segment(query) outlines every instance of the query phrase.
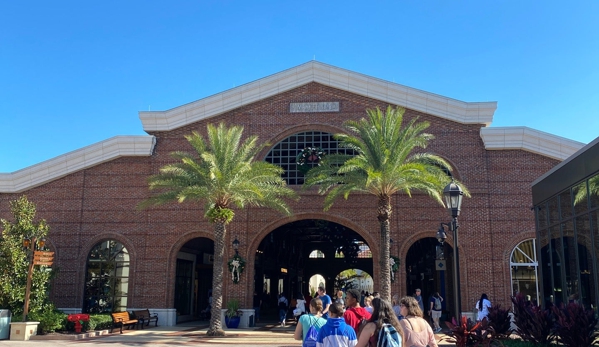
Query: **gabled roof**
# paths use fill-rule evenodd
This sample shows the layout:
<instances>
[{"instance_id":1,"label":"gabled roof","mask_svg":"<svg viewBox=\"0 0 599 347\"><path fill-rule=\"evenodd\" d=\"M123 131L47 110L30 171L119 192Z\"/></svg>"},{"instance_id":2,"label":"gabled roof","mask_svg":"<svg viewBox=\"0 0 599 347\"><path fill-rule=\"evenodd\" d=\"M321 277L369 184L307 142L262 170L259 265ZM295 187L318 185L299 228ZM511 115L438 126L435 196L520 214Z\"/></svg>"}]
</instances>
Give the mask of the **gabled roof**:
<instances>
[{"instance_id":1,"label":"gabled roof","mask_svg":"<svg viewBox=\"0 0 599 347\"><path fill-rule=\"evenodd\" d=\"M395 105L401 106L457 122L468 124L483 124L487 126L492 122L494 113L497 107L497 102L464 102L365 75L315 61L311 61L301 65L208 97L165 111L140 111L139 115L145 131L168 131L227 112L234 109L304 85L313 82L383 101Z\"/></svg>"}]
</instances>

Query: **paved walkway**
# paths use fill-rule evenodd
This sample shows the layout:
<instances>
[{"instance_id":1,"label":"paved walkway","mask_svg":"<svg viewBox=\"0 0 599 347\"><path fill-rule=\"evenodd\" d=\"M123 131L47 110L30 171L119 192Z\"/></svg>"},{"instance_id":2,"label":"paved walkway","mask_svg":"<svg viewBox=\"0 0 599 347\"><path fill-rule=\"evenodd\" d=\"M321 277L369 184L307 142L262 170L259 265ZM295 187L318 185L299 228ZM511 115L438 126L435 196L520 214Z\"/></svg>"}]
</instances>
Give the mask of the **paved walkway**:
<instances>
[{"instance_id":1,"label":"paved walkway","mask_svg":"<svg viewBox=\"0 0 599 347\"><path fill-rule=\"evenodd\" d=\"M294 325L282 328L272 324L259 324L256 328L246 329L227 329L225 337L215 338L206 336L207 324L199 322L192 322L178 325L174 327L155 327L143 330L126 330L123 334L115 333L102 336L79 340L60 340L52 339L48 336L37 336L31 341L20 341L0 340L0 347L10 346L23 347L28 347L32 346L39 347L65 346L116 347L146 346L150 347L183 346L223 346L227 347L250 346L296 347L301 346L301 342L293 339ZM454 345L441 342L448 337L442 334L435 335L442 346L452 346Z\"/></svg>"}]
</instances>

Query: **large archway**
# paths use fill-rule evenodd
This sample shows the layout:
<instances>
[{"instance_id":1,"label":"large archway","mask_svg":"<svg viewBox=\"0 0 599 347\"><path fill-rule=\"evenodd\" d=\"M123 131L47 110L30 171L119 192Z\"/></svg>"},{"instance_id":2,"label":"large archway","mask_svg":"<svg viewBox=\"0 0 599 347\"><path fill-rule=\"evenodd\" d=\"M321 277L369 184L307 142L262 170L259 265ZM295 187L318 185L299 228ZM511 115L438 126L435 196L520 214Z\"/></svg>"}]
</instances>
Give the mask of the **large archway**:
<instances>
[{"instance_id":1,"label":"large archway","mask_svg":"<svg viewBox=\"0 0 599 347\"><path fill-rule=\"evenodd\" d=\"M335 278L341 271L358 268L372 275L373 271L372 253L365 239L352 229L334 222L317 219L306 219L285 224L276 228L262 239L256 250L256 258L254 264L254 291L263 293L263 307L262 316L276 316L276 308L277 296L282 292L289 298L295 298L301 293L304 297L309 296L316 288L310 288L310 279L315 275L321 275L328 293L332 293L334 289Z\"/></svg>"},{"instance_id":2,"label":"large archway","mask_svg":"<svg viewBox=\"0 0 599 347\"><path fill-rule=\"evenodd\" d=\"M205 310L209 304L209 298L212 287L214 244L213 240L207 238L199 237L188 241L178 250L176 261L176 270L174 290L174 306L177 312L177 323L193 320L202 317L201 312Z\"/></svg>"}]
</instances>

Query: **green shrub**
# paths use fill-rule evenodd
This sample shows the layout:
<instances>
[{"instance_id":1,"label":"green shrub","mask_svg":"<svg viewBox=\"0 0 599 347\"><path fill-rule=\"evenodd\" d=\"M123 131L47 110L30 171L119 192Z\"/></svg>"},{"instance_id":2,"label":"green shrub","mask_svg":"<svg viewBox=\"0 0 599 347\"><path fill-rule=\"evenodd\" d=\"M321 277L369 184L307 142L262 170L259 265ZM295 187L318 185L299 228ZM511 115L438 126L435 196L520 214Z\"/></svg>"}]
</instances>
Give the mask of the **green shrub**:
<instances>
[{"instance_id":1,"label":"green shrub","mask_svg":"<svg viewBox=\"0 0 599 347\"><path fill-rule=\"evenodd\" d=\"M90 314L90 320L83 323L83 330L87 331L102 330L110 329L112 325L112 320L110 315L104 314Z\"/></svg>"},{"instance_id":2,"label":"green shrub","mask_svg":"<svg viewBox=\"0 0 599 347\"><path fill-rule=\"evenodd\" d=\"M46 310L39 312L33 312L28 316L30 321L39 321L38 332L44 334L57 331L58 330L65 330L66 319L67 315L55 309L50 309L49 306Z\"/></svg>"}]
</instances>

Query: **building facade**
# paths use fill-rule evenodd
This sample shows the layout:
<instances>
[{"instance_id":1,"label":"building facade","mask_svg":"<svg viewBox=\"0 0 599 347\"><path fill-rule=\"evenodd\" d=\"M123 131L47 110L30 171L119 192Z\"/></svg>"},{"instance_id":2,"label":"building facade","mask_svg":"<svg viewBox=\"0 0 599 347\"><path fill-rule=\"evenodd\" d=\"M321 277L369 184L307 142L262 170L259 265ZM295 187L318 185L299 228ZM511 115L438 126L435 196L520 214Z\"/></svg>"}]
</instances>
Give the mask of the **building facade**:
<instances>
[{"instance_id":1,"label":"building facade","mask_svg":"<svg viewBox=\"0 0 599 347\"><path fill-rule=\"evenodd\" d=\"M316 275L331 293L346 278L338 275L347 270L360 269L361 281L378 288L379 225L376 216L376 201L372 196L356 194L336 202L329 211L323 212L323 198L314 190L302 190L303 172L296 164L299 153L313 146L332 153L339 150L332 134L343 132L343 121L364 118L366 109L399 105L406 108L405 118L429 122L428 132L435 136L426 151L442 156L454 166L454 175L468 187L473 197L464 200L460 217L460 254L462 311L471 311L483 291L496 303L507 303L513 291L531 291L538 278L523 274L522 259L537 261L528 244L536 236L530 189L532 181L581 148L583 144L523 127L490 128L497 103L459 101L313 61L192 103L161 112L138 113L147 136L119 136L12 173L0 174L0 217L10 218L8 202L24 194L37 205L39 218L45 218L51 227L48 243L59 271L52 285L51 298L64 311L98 312L150 307L166 325L199 317L208 302L212 276L213 227L204 217L203 205L174 203L145 210L135 208L139 202L150 196L146 179L173 160L168 154L174 151L193 151L183 136L194 131L205 134L207 124L222 122L244 126L245 133L259 136L260 141L268 144L257 158L283 166L288 184L297 189L301 199L289 202L294 214L288 217L260 207L237 210L233 221L228 227L226 245L239 240L238 252L248 263L237 284L225 268L224 300L239 299L243 307L251 308L253 292L265 292L269 302L281 291L291 296L310 293ZM445 310L452 311L452 238L447 239L446 269L435 267L438 223L450 221L447 211L424 194L397 194L392 198L391 253L398 261L391 292L401 295L412 294L415 288L422 288L425 297L438 290L447 298ZM228 245L225 256L229 260L236 252Z\"/></svg>"},{"instance_id":2,"label":"building facade","mask_svg":"<svg viewBox=\"0 0 599 347\"><path fill-rule=\"evenodd\" d=\"M592 142L536 180L533 185L533 198L537 227L537 243L541 264L541 285L540 298L545 306L575 301L596 310L599 304L599 280L597 259L599 255L599 137Z\"/></svg>"}]
</instances>

